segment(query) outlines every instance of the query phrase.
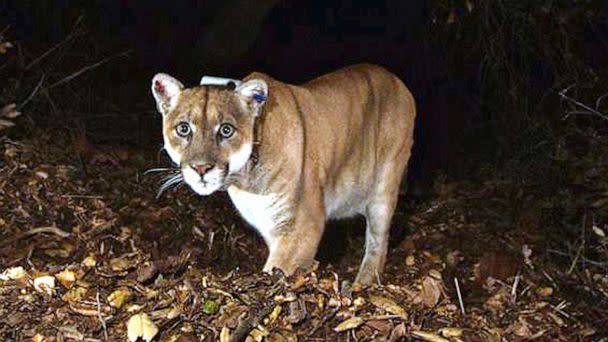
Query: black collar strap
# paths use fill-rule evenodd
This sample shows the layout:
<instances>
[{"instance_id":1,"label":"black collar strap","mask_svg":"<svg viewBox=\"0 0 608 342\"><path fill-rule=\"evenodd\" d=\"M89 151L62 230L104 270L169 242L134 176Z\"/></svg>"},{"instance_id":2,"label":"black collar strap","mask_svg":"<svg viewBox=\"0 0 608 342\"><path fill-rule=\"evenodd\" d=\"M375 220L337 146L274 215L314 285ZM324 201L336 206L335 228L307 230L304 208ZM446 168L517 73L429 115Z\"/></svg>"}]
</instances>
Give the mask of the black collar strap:
<instances>
[{"instance_id":1,"label":"black collar strap","mask_svg":"<svg viewBox=\"0 0 608 342\"><path fill-rule=\"evenodd\" d=\"M266 116L264 110L265 105L261 105L263 106L258 110L260 111L254 120L254 126L253 131L254 133L253 140L252 152L250 158L253 167L259 162L259 146L261 145L263 121L264 121Z\"/></svg>"}]
</instances>

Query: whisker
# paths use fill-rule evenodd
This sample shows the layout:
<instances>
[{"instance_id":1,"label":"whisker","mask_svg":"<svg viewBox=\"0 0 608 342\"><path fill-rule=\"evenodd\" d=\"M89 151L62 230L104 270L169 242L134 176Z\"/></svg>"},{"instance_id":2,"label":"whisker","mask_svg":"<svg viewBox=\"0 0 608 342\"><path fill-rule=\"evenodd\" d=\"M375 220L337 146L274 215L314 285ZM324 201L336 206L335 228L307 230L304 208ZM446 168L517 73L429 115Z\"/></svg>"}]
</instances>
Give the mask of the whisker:
<instances>
[{"instance_id":1,"label":"whisker","mask_svg":"<svg viewBox=\"0 0 608 342\"><path fill-rule=\"evenodd\" d=\"M178 171L167 175L162 178L161 177L160 183L165 182L173 178L177 175L179 175L182 173Z\"/></svg>"},{"instance_id":2,"label":"whisker","mask_svg":"<svg viewBox=\"0 0 608 342\"><path fill-rule=\"evenodd\" d=\"M182 183L184 179L182 174L181 173L177 173L177 174L170 176L166 177L160 187L157 193L156 198L157 200L161 196L163 192L164 192L170 188L175 185L178 185Z\"/></svg>"},{"instance_id":3,"label":"whisker","mask_svg":"<svg viewBox=\"0 0 608 342\"><path fill-rule=\"evenodd\" d=\"M144 171L143 175L147 175L152 173L163 172L179 171L179 169L173 168L152 168L145 171Z\"/></svg>"}]
</instances>

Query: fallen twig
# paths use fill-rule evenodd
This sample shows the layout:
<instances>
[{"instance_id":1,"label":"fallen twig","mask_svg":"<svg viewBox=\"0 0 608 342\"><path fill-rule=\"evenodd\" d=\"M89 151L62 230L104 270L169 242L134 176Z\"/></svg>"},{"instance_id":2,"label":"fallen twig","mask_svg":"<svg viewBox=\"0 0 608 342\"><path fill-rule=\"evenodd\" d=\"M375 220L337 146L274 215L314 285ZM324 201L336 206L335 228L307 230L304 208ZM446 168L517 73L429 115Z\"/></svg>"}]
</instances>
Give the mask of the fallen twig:
<instances>
[{"instance_id":1,"label":"fallen twig","mask_svg":"<svg viewBox=\"0 0 608 342\"><path fill-rule=\"evenodd\" d=\"M100 296L99 291L97 291L96 296L97 313L103 329L104 335L104 340L107 341L108 341L108 335L106 323L101 313L101 311Z\"/></svg>"},{"instance_id":2,"label":"fallen twig","mask_svg":"<svg viewBox=\"0 0 608 342\"><path fill-rule=\"evenodd\" d=\"M516 302L517 298L517 289L520 279L520 272L518 272L514 280L513 287L512 285L511 295L513 299L513 302Z\"/></svg>"},{"instance_id":3,"label":"fallen twig","mask_svg":"<svg viewBox=\"0 0 608 342\"><path fill-rule=\"evenodd\" d=\"M403 320L404 318L404 316L400 315L381 315L377 316L373 316L365 318L364 317L364 321L373 321L382 320L399 319Z\"/></svg>"},{"instance_id":4,"label":"fallen twig","mask_svg":"<svg viewBox=\"0 0 608 342\"><path fill-rule=\"evenodd\" d=\"M308 335L305 336L310 337L322 326L328 321L334 317L340 309L340 307L338 307L334 309L328 314L324 315L324 317L320 320L317 323L307 334Z\"/></svg>"},{"instance_id":5,"label":"fallen twig","mask_svg":"<svg viewBox=\"0 0 608 342\"><path fill-rule=\"evenodd\" d=\"M64 231L60 229L53 225L53 226L40 227L29 230L23 233L27 236L43 233L49 233L57 235L61 237L66 238L70 236L70 233Z\"/></svg>"},{"instance_id":6,"label":"fallen twig","mask_svg":"<svg viewBox=\"0 0 608 342\"><path fill-rule=\"evenodd\" d=\"M92 199L102 199L106 198L104 196L96 195L81 195L63 194L65 195L60 195L60 197L67 198L75 198Z\"/></svg>"},{"instance_id":7,"label":"fallen twig","mask_svg":"<svg viewBox=\"0 0 608 342\"><path fill-rule=\"evenodd\" d=\"M23 232L16 236L10 239L5 240L0 243L0 247L10 244L14 242L33 235L48 233L49 234L53 234L63 238L68 238L71 234L60 229L55 226L47 226L45 227L40 227L31 229L27 231Z\"/></svg>"},{"instance_id":8,"label":"fallen twig","mask_svg":"<svg viewBox=\"0 0 608 342\"><path fill-rule=\"evenodd\" d=\"M454 281L457 292L459 302L461 311L463 315L466 315L465 308L464 310L464 305L460 289L459 285L458 278L454 278Z\"/></svg>"},{"instance_id":9,"label":"fallen twig","mask_svg":"<svg viewBox=\"0 0 608 342\"><path fill-rule=\"evenodd\" d=\"M270 300L269 302L265 304L262 308L258 310L254 309L250 311L246 318L241 321L239 325L231 336L230 342L239 342L245 340L250 331L255 327L272 311L276 304L274 300Z\"/></svg>"}]
</instances>

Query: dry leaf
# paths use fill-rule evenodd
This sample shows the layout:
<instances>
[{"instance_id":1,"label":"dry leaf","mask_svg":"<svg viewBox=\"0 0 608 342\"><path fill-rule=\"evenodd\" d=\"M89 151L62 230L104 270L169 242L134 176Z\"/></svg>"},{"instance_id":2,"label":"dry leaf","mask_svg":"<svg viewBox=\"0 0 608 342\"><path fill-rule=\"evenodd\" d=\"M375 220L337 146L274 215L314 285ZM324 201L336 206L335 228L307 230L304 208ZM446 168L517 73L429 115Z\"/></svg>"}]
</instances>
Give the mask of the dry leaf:
<instances>
[{"instance_id":1,"label":"dry leaf","mask_svg":"<svg viewBox=\"0 0 608 342\"><path fill-rule=\"evenodd\" d=\"M40 334L36 334L36 335L32 337L32 341L35 342L47 342L49 341L45 336Z\"/></svg>"},{"instance_id":2,"label":"dry leaf","mask_svg":"<svg viewBox=\"0 0 608 342\"><path fill-rule=\"evenodd\" d=\"M537 289L536 293L541 296L544 297L548 297L552 295L553 293L553 288L551 287L545 287Z\"/></svg>"},{"instance_id":3,"label":"dry leaf","mask_svg":"<svg viewBox=\"0 0 608 342\"><path fill-rule=\"evenodd\" d=\"M358 327L364 323L363 319L359 317L352 317L342 322L332 330L339 332L343 332L349 330L354 329Z\"/></svg>"},{"instance_id":4,"label":"dry leaf","mask_svg":"<svg viewBox=\"0 0 608 342\"><path fill-rule=\"evenodd\" d=\"M62 299L67 302L77 302L81 301L84 297L86 295L87 289L86 289L82 287L75 287L66 292L62 297Z\"/></svg>"},{"instance_id":5,"label":"dry leaf","mask_svg":"<svg viewBox=\"0 0 608 342\"><path fill-rule=\"evenodd\" d=\"M504 309L507 303L510 299L511 297L510 292L506 289L500 289L499 291L489 298L486 301L484 305L489 308L495 311L500 311Z\"/></svg>"},{"instance_id":6,"label":"dry leaf","mask_svg":"<svg viewBox=\"0 0 608 342\"><path fill-rule=\"evenodd\" d=\"M360 297L356 297L353 301L353 305L357 308L361 308L362 307L366 304L366 300L364 298Z\"/></svg>"},{"instance_id":7,"label":"dry leaf","mask_svg":"<svg viewBox=\"0 0 608 342\"><path fill-rule=\"evenodd\" d=\"M526 338L531 336L532 334L528 326L525 322L522 322L521 320L516 322L511 326L513 333L517 336Z\"/></svg>"},{"instance_id":8,"label":"dry leaf","mask_svg":"<svg viewBox=\"0 0 608 342\"><path fill-rule=\"evenodd\" d=\"M75 272L71 270L66 269L54 275L57 279L64 287L69 288L76 280L76 274Z\"/></svg>"},{"instance_id":9,"label":"dry leaf","mask_svg":"<svg viewBox=\"0 0 608 342\"><path fill-rule=\"evenodd\" d=\"M407 314L405 310L391 299L385 297L374 295L370 295L369 298L370 302L377 307L382 309L389 313L400 316L404 319L407 319Z\"/></svg>"},{"instance_id":10,"label":"dry leaf","mask_svg":"<svg viewBox=\"0 0 608 342\"><path fill-rule=\"evenodd\" d=\"M405 260L406 266L411 266L415 265L415 259L414 255L408 255Z\"/></svg>"},{"instance_id":11,"label":"dry leaf","mask_svg":"<svg viewBox=\"0 0 608 342\"><path fill-rule=\"evenodd\" d=\"M248 337L250 337L254 340L253 341L259 342L263 341L265 337L269 335L269 334L268 330L265 329L261 326L256 327L258 328L253 329L250 333Z\"/></svg>"},{"instance_id":12,"label":"dry leaf","mask_svg":"<svg viewBox=\"0 0 608 342\"><path fill-rule=\"evenodd\" d=\"M441 288L442 284L441 281L430 276L426 276L422 283L422 290L420 294L423 304L427 307L434 307L439 301L441 294Z\"/></svg>"},{"instance_id":13,"label":"dry leaf","mask_svg":"<svg viewBox=\"0 0 608 342\"><path fill-rule=\"evenodd\" d=\"M63 326L58 328L59 331L63 334L65 338L78 341L83 341L85 337L84 334L77 330L76 327L72 326Z\"/></svg>"},{"instance_id":14,"label":"dry leaf","mask_svg":"<svg viewBox=\"0 0 608 342\"><path fill-rule=\"evenodd\" d=\"M412 336L416 337L425 341L432 342L450 342L450 341L438 335L429 332L419 331L412 331Z\"/></svg>"},{"instance_id":15,"label":"dry leaf","mask_svg":"<svg viewBox=\"0 0 608 342\"><path fill-rule=\"evenodd\" d=\"M20 266L16 267L8 268L0 274L0 280L4 281L13 280L17 280L22 278L26 276L27 274L23 268L23 267Z\"/></svg>"},{"instance_id":16,"label":"dry leaf","mask_svg":"<svg viewBox=\"0 0 608 342\"><path fill-rule=\"evenodd\" d=\"M126 270L132 267L132 263L128 260L127 259L118 257L119 258L114 258L110 260L109 264L111 269L114 271L118 272Z\"/></svg>"},{"instance_id":17,"label":"dry leaf","mask_svg":"<svg viewBox=\"0 0 608 342\"><path fill-rule=\"evenodd\" d=\"M37 292L44 293L50 295L54 294L55 286L55 278L52 276L48 275L46 276L41 276L34 279L34 287Z\"/></svg>"},{"instance_id":18,"label":"dry leaf","mask_svg":"<svg viewBox=\"0 0 608 342\"><path fill-rule=\"evenodd\" d=\"M276 305L273 310L269 315L268 318L270 322L274 322L278 317L280 314L282 310L282 306L280 305Z\"/></svg>"},{"instance_id":19,"label":"dry leaf","mask_svg":"<svg viewBox=\"0 0 608 342\"><path fill-rule=\"evenodd\" d=\"M230 331L227 327L224 326L221 331L220 334L220 342L230 342L231 338Z\"/></svg>"},{"instance_id":20,"label":"dry leaf","mask_svg":"<svg viewBox=\"0 0 608 342\"><path fill-rule=\"evenodd\" d=\"M94 256L90 255L86 257L81 263L83 266L91 268L96 266L97 262Z\"/></svg>"},{"instance_id":21,"label":"dry leaf","mask_svg":"<svg viewBox=\"0 0 608 342\"><path fill-rule=\"evenodd\" d=\"M461 328L451 327L447 327L439 330L440 334L445 337L459 337L462 335L463 331Z\"/></svg>"},{"instance_id":22,"label":"dry leaf","mask_svg":"<svg viewBox=\"0 0 608 342\"><path fill-rule=\"evenodd\" d=\"M389 337L389 341L396 341L405 336L406 336L406 332L407 330L404 323L402 322L393 329Z\"/></svg>"},{"instance_id":23,"label":"dry leaf","mask_svg":"<svg viewBox=\"0 0 608 342\"><path fill-rule=\"evenodd\" d=\"M128 300L131 296L132 295L131 291L125 288L121 288L121 289L116 290L110 294L107 298L109 305L115 308L121 308Z\"/></svg>"},{"instance_id":24,"label":"dry leaf","mask_svg":"<svg viewBox=\"0 0 608 342\"><path fill-rule=\"evenodd\" d=\"M128 338L130 342L134 342L141 338L147 342L151 341L156 335L158 332L158 328L146 313L142 313L134 315L130 318L127 324L127 330Z\"/></svg>"}]
</instances>

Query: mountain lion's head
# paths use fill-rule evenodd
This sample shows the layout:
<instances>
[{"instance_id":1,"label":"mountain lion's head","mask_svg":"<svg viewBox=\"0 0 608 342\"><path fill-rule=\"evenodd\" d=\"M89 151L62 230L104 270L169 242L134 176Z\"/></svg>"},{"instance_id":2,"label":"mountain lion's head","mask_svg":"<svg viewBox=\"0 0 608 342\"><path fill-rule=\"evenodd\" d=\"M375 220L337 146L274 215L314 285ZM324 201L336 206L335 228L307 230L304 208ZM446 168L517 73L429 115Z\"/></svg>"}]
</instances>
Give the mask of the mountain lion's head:
<instances>
[{"instance_id":1,"label":"mountain lion's head","mask_svg":"<svg viewBox=\"0 0 608 342\"><path fill-rule=\"evenodd\" d=\"M152 91L159 111L163 117L163 128L164 146L170 157L180 168L185 182L199 195L208 195L223 187L225 178L243 168L251 156L254 140L254 122L267 98L268 88L265 81L258 79L250 80L241 84L233 90L225 87L209 86L201 86L185 89L181 82L170 76L162 73L156 75L152 81Z\"/></svg>"}]
</instances>

